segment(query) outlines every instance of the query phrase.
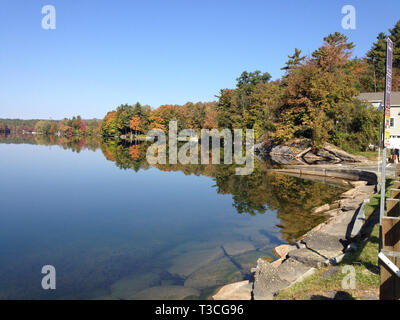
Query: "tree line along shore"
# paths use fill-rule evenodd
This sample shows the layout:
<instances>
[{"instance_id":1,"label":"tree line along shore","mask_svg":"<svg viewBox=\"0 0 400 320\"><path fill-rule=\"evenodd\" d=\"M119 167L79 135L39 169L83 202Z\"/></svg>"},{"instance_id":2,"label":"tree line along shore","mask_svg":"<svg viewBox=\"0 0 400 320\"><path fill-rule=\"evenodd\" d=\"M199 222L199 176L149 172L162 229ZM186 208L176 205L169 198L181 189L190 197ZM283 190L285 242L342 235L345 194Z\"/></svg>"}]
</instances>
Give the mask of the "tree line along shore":
<instances>
[{"instance_id":1,"label":"tree line along shore","mask_svg":"<svg viewBox=\"0 0 400 320\"><path fill-rule=\"evenodd\" d=\"M282 68L284 74L280 79L272 80L270 73L258 71L250 72L245 71L237 78L236 89L221 89L214 102L188 102L183 105L165 105L155 108L137 103L133 105L123 104L108 113L102 120L94 119L86 120L79 116L61 120L34 120L0 119L0 135L12 132L33 132L43 134L54 134L66 136L95 135L111 139L117 139L126 134L142 135L152 128L167 131L169 121L177 121L179 130L187 128L199 131L203 129L254 129L256 141L272 141L278 144L283 143L295 138L309 138L313 149L319 149L327 142L335 145L349 152L366 151L371 144L377 144L379 139L379 128L382 118L381 113L368 103L357 98L360 92L376 92L384 90L385 74L386 36L390 37L394 43L392 91L400 91L400 19L388 33L380 33L368 52L361 58L352 56L354 45L346 36L337 32L324 37L321 47L317 48L310 56L303 56L300 49L296 48Z\"/></svg>"}]
</instances>

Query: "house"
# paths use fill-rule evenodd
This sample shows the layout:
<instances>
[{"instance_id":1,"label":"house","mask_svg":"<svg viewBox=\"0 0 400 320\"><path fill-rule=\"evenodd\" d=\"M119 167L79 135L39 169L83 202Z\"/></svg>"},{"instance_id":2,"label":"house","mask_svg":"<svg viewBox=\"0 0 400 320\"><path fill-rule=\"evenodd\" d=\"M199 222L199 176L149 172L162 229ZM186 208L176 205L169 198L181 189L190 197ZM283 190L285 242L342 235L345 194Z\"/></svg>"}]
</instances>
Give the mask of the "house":
<instances>
[{"instance_id":1,"label":"house","mask_svg":"<svg viewBox=\"0 0 400 320\"><path fill-rule=\"evenodd\" d=\"M390 116L391 114L390 123L390 136L389 143L392 148L400 149L400 92L391 92L391 103ZM374 106L379 110L383 110L384 106L384 92L368 92L366 93L361 93L357 98L362 101L366 101L370 103Z\"/></svg>"}]
</instances>

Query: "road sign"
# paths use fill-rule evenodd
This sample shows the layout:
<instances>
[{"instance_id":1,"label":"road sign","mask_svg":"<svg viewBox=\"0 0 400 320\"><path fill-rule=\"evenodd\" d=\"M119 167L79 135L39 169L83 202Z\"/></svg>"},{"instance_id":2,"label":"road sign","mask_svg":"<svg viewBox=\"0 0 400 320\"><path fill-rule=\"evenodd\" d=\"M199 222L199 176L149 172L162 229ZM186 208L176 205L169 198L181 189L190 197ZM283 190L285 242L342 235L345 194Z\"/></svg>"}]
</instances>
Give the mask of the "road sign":
<instances>
[{"instance_id":1,"label":"road sign","mask_svg":"<svg viewBox=\"0 0 400 320\"><path fill-rule=\"evenodd\" d=\"M391 133L387 134L390 128L390 115L391 97L392 75L392 64L393 48L393 44L389 37L387 39L387 44L386 67L386 74L385 89L384 104L385 112L384 127L385 125L384 132L385 132L384 137L384 145L389 147L389 142L390 134Z\"/></svg>"},{"instance_id":2,"label":"road sign","mask_svg":"<svg viewBox=\"0 0 400 320\"><path fill-rule=\"evenodd\" d=\"M380 194L381 192L380 211L380 225L384 215L385 209L385 194L386 172L386 149L390 146L389 142L390 136L390 106L392 74L392 62L393 48L393 44L389 37L387 39L386 66L386 78L385 83L384 106L384 117L382 134L383 148L382 160L381 183L381 187ZM380 234L380 239L382 239L382 234ZM381 241L380 243L380 250L381 248Z\"/></svg>"}]
</instances>

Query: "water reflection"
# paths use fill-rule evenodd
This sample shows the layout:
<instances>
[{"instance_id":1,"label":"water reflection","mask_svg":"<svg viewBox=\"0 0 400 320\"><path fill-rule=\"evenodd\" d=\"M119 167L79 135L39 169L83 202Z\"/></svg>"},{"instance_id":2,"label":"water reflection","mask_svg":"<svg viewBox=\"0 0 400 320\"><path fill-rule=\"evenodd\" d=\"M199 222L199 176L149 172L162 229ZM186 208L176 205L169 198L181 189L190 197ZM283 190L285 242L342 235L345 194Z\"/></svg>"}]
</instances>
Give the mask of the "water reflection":
<instances>
[{"instance_id":1,"label":"water reflection","mask_svg":"<svg viewBox=\"0 0 400 320\"><path fill-rule=\"evenodd\" d=\"M57 145L78 153L84 149L95 151L100 149L106 159L113 162L119 168L125 170L131 169L136 172L154 167L163 172L179 171L187 175L207 176L214 180L217 194L231 194L233 201L232 206L236 209L237 213L250 215L263 214L269 210L276 210L280 222L279 227L283 239L288 242L292 242L316 225L323 221L325 217L321 215L310 215L312 208L330 202L335 199L345 190L342 186L334 187L324 183L301 179L296 177L274 173L268 163L256 161L254 171L251 175L243 176L235 175L235 165L190 164L186 165L179 164L149 165L146 159L146 151L150 144L139 141L103 140L97 137L75 137L71 138L42 135L0 135L0 143L25 143L49 146Z\"/></svg>"},{"instance_id":2,"label":"water reflection","mask_svg":"<svg viewBox=\"0 0 400 320\"><path fill-rule=\"evenodd\" d=\"M293 241L325 218L319 215L310 215L311 208L330 201L343 192L342 188L273 173L268 164L256 162L254 172L247 176L236 176L234 165L149 165L146 160L147 144L138 142L104 141L97 138L82 138L67 139L63 137L36 135L0 135L0 174L2 178L1 203L0 222L0 299L18 298L135 299L158 298L206 298L220 285L246 278L260 256L272 256L271 249L278 244ZM57 269L57 290L49 293L40 289L40 269L45 264L54 264ZM39 148L37 145L59 147ZM58 148L74 151L64 152Z\"/></svg>"}]
</instances>

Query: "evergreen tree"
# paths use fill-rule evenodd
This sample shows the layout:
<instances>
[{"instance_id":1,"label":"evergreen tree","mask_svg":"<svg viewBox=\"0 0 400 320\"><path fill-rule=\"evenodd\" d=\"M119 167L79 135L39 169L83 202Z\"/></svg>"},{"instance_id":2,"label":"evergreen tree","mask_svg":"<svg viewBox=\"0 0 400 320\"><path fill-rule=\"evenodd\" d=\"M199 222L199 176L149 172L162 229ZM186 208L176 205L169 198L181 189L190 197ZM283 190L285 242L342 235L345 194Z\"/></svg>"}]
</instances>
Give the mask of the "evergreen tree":
<instances>
[{"instance_id":1,"label":"evergreen tree","mask_svg":"<svg viewBox=\"0 0 400 320\"><path fill-rule=\"evenodd\" d=\"M142 115L142 108L140 103L138 101L135 105L133 112L133 116L134 115L141 117Z\"/></svg>"},{"instance_id":2,"label":"evergreen tree","mask_svg":"<svg viewBox=\"0 0 400 320\"><path fill-rule=\"evenodd\" d=\"M386 55L386 39L387 37L382 31L378 36L376 41L368 52L367 54L368 62L372 68L374 81L375 91L379 91L383 90L384 86L385 69Z\"/></svg>"},{"instance_id":3,"label":"evergreen tree","mask_svg":"<svg viewBox=\"0 0 400 320\"><path fill-rule=\"evenodd\" d=\"M263 73L257 69L256 71L248 73L247 71L242 72L241 76L235 80L237 80L237 87L238 89L242 89L246 94L249 94L254 88L258 83L269 83L267 82L271 79L271 75L267 72Z\"/></svg>"},{"instance_id":4,"label":"evergreen tree","mask_svg":"<svg viewBox=\"0 0 400 320\"><path fill-rule=\"evenodd\" d=\"M282 67L281 70L285 70L287 72L301 65L303 62L305 58L305 56L301 56L301 50L300 50L297 48L295 48L295 51L293 55L292 56L288 55L289 60L284 64L286 64L285 67Z\"/></svg>"},{"instance_id":5,"label":"evergreen tree","mask_svg":"<svg viewBox=\"0 0 400 320\"><path fill-rule=\"evenodd\" d=\"M390 38L393 42L393 48L394 46L393 55L393 67L398 68L400 68L400 19L396 24L393 29L389 29L390 34Z\"/></svg>"}]
</instances>

